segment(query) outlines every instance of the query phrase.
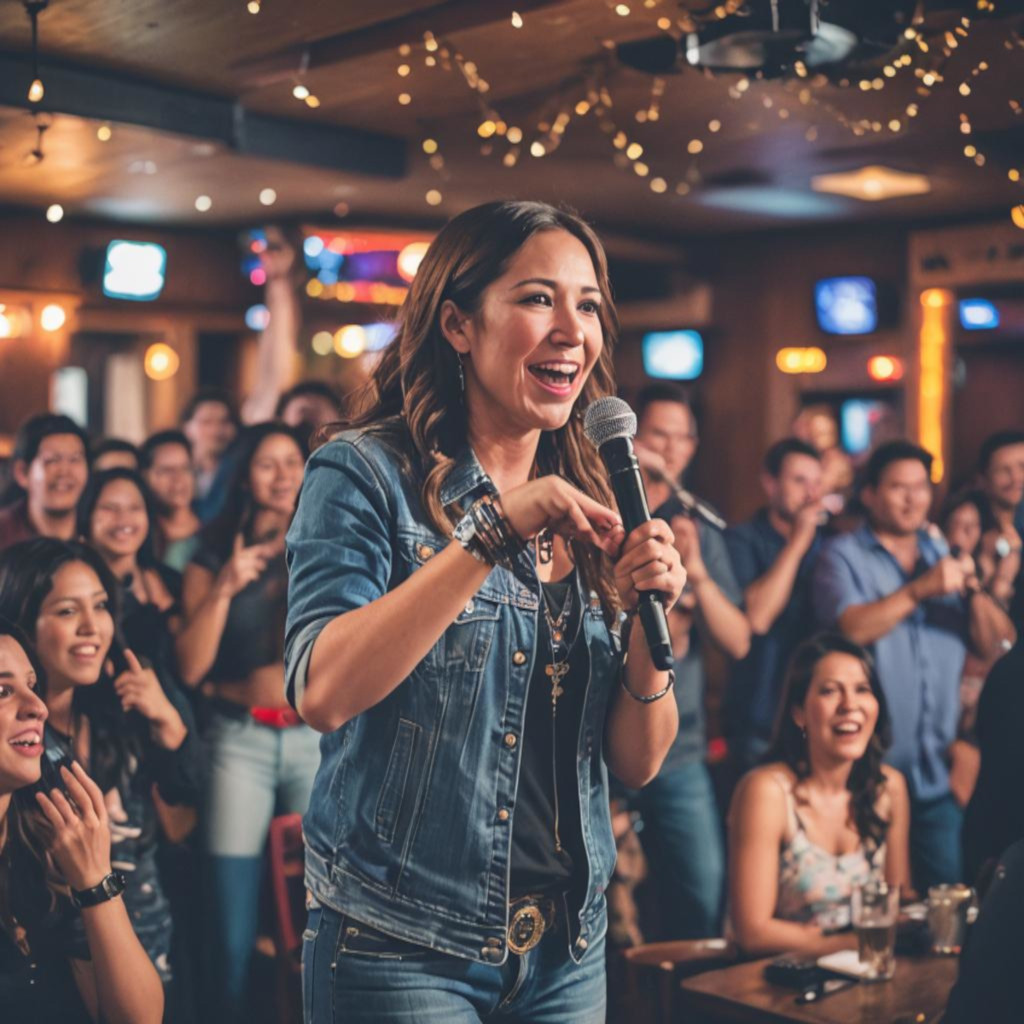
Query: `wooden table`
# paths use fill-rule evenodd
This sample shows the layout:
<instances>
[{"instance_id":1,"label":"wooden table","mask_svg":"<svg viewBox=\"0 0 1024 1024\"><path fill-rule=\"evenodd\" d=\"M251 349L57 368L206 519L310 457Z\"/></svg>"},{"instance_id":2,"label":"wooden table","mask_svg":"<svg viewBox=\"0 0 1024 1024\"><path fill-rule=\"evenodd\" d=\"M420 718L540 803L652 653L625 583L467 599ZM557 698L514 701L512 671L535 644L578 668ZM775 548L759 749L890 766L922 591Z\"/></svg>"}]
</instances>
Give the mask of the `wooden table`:
<instances>
[{"instance_id":1,"label":"wooden table","mask_svg":"<svg viewBox=\"0 0 1024 1024\"><path fill-rule=\"evenodd\" d=\"M770 984L763 978L763 969L770 959L749 962L701 974L682 981L680 997L683 1020L693 1019L742 1024L780 1024L785 1021L806 1024L931 1024L941 1019L958 972L957 958L898 956L894 978L888 982L860 983L823 999L820 1003L796 1005L797 991Z\"/></svg>"}]
</instances>

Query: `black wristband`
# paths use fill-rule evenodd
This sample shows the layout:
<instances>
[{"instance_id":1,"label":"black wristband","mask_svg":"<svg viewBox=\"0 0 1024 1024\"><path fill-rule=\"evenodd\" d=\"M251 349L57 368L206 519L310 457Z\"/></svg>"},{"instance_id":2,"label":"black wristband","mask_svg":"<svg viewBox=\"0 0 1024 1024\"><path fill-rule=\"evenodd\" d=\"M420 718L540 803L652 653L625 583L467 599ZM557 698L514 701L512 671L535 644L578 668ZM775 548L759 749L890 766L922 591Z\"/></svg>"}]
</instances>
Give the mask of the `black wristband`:
<instances>
[{"instance_id":1,"label":"black wristband","mask_svg":"<svg viewBox=\"0 0 1024 1024\"><path fill-rule=\"evenodd\" d=\"M77 908L88 908L110 900L122 894L126 886L126 876L121 871L113 871L102 879L98 885L82 890L71 889L71 901Z\"/></svg>"}]
</instances>

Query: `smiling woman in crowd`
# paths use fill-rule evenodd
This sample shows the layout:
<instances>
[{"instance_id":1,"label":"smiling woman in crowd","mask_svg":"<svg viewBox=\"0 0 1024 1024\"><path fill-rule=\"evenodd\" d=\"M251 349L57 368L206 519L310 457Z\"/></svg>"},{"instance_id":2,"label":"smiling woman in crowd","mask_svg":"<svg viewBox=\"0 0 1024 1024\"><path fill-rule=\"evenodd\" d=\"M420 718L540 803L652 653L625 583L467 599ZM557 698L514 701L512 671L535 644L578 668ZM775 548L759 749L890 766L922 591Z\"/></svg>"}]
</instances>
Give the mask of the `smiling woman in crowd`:
<instances>
[{"instance_id":1,"label":"smiling woman in crowd","mask_svg":"<svg viewBox=\"0 0 1024 1024\"><path fill-rule=\"evenodd\" d=\"M109 817L101 791L77 763L59 770L59 788L39 787L47 709L40 695L44 671L22 631L0 618L0 1006L5 1021L39 1024L83 1024L94 1019L109 1024L156 1024L161 1020L164 1002L159 979L136 936L124 903L117 895L121 883L112 871Z\"/></svg>"},{"instance_id":2,"label":"smiling woman in crowd","mask_svg":"<svg viewBox=\"0 0 1024 1024\"><path fill-rule=\"evenodd\" d=\"M816 954L856 945L853 933L828 934L849 925L849 902L853 887L876 876L901 887L909 884L909 808L906 784L898 771L882 763L889 732L888 711L871 657L865 649L838 635L820 634L798 648L790 665L774 742L762 765L745 776L736 791L729 814L729 895L731 932L745 952L756 956L792 950Z\"/></svg>"},{"instance_id":3,"label":"smiling woman in crowd","mask_svg":"<svg viewBox=\"0 0 1024 1024\"><path fill-rule=\"evenodd\" d=\"M0 615L15 619L35 644L47 678L41 693L49 712L46 731L47 757L73 757L87 767L101 789L113 832L113 857L117 867L128 875L125 897L136 932L165 983L171 979L170 950L172 923L156 864L158 825L153 786L168 804L196 803L202 778L199 747L152 669L143 667L134 653L115 640L118 626L118 587L105 563L89 546L41 538L17 545L0 555Z\"/></svg>"}]
</instances>

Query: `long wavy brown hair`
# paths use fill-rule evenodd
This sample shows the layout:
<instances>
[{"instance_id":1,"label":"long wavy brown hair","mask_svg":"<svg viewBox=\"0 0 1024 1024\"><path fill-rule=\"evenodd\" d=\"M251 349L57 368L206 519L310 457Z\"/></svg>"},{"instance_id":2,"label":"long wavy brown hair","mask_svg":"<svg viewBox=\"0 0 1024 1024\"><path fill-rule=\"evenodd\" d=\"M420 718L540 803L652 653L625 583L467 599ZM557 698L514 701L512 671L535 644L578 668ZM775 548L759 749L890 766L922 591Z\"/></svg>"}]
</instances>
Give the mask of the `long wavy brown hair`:
<instances>
[{"instance_id":1,"label":"long wavy brown hair","mask_svg":"<svg viewBox=\"0 0 1024 1024\"><path fill-rule=\"evenodd\" d=\"M400 312L396 335L361 394L356 396L356 412L348 421L325 428L324 437L342 428L370 429L390 440L420 484L422 505L433 528L447 536L462 510L445 508L440 499L440 491L468 437L467 409L460 390L458 355L445 338L440 325L441 305L449 299L465 314L478 313L485 289L504 273L512 258L535 233L562 229L577 238L589 252L602 298L599 313L603 334L603 349L565 426L542 434L534 466L538 475L557 474L593 498L612 507L614 499L596 448L584 435L580 410L593 400L614 393L613 350L618 337L618 321L613 303L604 249L593 230L575 214L540 202L496 201L467 210L450 221L431 243ZM589 545L572 542L572 553L587 588L598 593L607 621L611 624L621 608L607 557Z\"/></svg>"},{"instance_id":2,"label":"long wavy brown hair","mask_svg":"<svg viewBox=\"0 0 1024 1024\"><path fill-rule=\"evenodd\" d=\"M852 820L873 859L888 835L889 822L877 811L878 800L886 785L882 766L884 755L891 742L891 727L888 706L873 659L868 650L839 634L822 632L804 641L793 654L787 672L783 698L779 706L773 743L761 763L785 762L801 782L811 774L806 734L797 725L792 713L795 707L804 705L817 664L831 653L847 654L860 662L878 705L878 716L873 733L863 754L853 765L846 785L850 793L850 812Z\"/></svg>"}]
</instances>

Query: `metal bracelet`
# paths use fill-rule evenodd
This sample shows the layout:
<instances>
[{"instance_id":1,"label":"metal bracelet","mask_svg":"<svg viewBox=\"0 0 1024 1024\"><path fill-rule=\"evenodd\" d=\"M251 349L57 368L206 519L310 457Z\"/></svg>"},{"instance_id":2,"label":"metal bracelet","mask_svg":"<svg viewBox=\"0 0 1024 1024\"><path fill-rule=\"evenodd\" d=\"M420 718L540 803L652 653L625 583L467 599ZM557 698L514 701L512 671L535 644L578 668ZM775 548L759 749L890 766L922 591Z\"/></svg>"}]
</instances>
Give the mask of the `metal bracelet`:
<instances>
[{"instance_id":1,"label":"metal bracelet","mask_svg":"<svg viewBox=\"0 0 1024 1024\"><path fill-rule=\"evenodd\" d=\"M620 673L620 682L623 689L633 700L643 704L650 704L664 697L673 688L675 680L675 673L673 669L668 669L668 681L664 688L654 694L642 695L635 694L629 687L626 681L628 656L628 652L624 652Z\"/></svg>"}]
</instances>

